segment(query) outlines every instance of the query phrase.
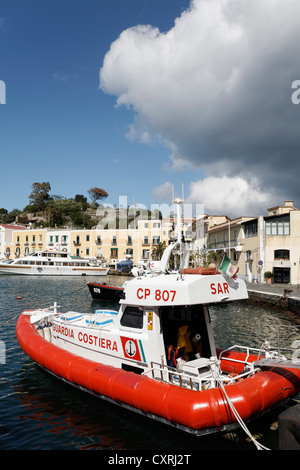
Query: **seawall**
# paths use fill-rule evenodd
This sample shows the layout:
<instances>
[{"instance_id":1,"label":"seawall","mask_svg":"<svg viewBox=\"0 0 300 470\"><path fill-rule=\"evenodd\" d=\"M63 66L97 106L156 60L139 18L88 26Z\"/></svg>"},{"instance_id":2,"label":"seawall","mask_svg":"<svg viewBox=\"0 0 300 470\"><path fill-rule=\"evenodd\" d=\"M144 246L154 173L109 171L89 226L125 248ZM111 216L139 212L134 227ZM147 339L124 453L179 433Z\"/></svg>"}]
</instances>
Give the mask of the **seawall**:
<instances>
[{"instance_id":1,"label":"seawall","mask_svg":"<svg viewBox=\"0 0 300 470\"><path fill-rule=\"evenodd\" d=\"M284 311L298 324L300 324L300 293L291 286L282 287L263 285L265 284L253 284L247 283L249 298L247 302L253 305L260 305L258 306Z\"/></svg>"}]
</instances>

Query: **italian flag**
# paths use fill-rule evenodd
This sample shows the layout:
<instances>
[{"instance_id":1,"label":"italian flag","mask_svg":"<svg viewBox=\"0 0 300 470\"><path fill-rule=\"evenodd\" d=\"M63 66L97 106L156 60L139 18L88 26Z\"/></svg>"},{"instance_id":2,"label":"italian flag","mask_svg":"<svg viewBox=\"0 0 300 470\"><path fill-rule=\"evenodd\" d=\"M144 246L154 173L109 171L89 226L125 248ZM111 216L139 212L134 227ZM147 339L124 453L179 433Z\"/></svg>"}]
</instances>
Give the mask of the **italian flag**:
<instances>
[{"instance_id":1,"label":"italian flag","mask_svg":"<svg viewBox=\"0 0 300 470\"><path fill-rule=\"evenodd\" d=\"M227 256L225 254L221 264L219 268L219 270L230 277L234 277L238 271L239 268L231 262L231 259Z\"/></svg>"}]
</instances>

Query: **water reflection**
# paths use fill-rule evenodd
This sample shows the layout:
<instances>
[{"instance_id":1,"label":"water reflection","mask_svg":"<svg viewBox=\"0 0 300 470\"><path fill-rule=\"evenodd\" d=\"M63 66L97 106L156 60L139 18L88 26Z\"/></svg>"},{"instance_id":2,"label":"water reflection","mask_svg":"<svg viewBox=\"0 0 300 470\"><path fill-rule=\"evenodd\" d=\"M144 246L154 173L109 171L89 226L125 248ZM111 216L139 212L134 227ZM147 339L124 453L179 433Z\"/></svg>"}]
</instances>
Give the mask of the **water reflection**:
<instances>
[{"instance_id":1,"label":"water reflection","mask_svg":"<svg viewBox=\"0 0 300 470\"><path fill-rule=\"evenodd\" d=\"M259 349L264 341L269 341L272 347L278 347L278 336L280 340L280 347L284 353L286 348L291 349L294 341L299 339L299 326L293 323L291 319L283 312L281 312L249 305L245 302L238 302L221 305L215 305L210 307L212 323L214 333L218 347L226 348L236 344L249 345Z\"/></svg>"}]
</instances>

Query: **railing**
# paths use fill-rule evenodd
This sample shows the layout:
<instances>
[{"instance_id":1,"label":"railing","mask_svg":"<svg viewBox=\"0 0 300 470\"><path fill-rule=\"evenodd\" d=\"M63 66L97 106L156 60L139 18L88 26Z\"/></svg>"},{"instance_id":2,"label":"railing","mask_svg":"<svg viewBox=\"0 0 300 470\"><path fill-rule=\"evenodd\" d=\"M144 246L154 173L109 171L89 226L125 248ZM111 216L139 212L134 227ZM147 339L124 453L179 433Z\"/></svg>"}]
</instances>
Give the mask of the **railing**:
<instances>
[{"instance_id":1,"label":"railing","mask_svg":"<svg viewBox=\"0 0 300 470\"><path fill-rule=\"evenodd\" d=\"M209 243L207 245L207 249L213 249L230 248L242 245L241 244L237 239L233 239L228 241L224 241Z\"/></svg>"},{"instance_id":2,"label":"railing","mask_svg":"<svg viewBox=\"0 0 300 470\"><path fill-rule=\"evenodd\" d=\"M169 383L193 390L201 390L201 381L197 380L197 377L187 376L187 374L180 371L167 365L161 364L155 362L151 362L151 368L143 374L151 373L153 379L160 380L164 382Z\"/></svg>"},{"instance_id":3,"label":"railing","mask_svg":"<svg viewBox=\"0 0 300 470\"><path fill-rule=\"evenodd\" d=\"M233 383L237 380L244 378L254 373L259 368L255 368L253 364L242 361L235 360L234 362L241 362L246 364L248 368L238 375L231 376L226 374L222 374L219 365L214 370L213 364L207 369L207 373L198 376L190 374L184 371L170 367L166 365L154 362L151 362L151 367L148 371L144 372L144 375L150 373L152 374L152 378L158 380L195 391L200 391L218 387L222 384L228 384Z\"/></svg>"}]
</instances>

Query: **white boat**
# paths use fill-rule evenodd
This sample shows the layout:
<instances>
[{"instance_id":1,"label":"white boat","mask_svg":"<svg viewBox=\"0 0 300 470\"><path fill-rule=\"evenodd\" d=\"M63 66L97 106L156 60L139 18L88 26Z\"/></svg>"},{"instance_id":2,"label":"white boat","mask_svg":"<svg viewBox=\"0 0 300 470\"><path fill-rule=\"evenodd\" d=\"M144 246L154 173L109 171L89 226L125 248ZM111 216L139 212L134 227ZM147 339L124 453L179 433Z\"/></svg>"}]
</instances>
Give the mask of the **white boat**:
<instances>
[{"instance_id":1,"label":"white boat","mask_svg":"<svg viewBox=\"0 0 300 470\"><path fill-rule=\"evenodd\" d=\"M72 276L79 276L83 275L92 276L106 276L110 268L102 267L83 258L72 256L68 253L64 251L50 250L43 250L27 255L23 257L17 258L10 262L0 263L0 273L12 274L31 275Z\"/></svg>"},{"instance_id":2,"label":"white boat","mask_svg":"<svg viewBox=\"0 0 300 470\"><path fill-rule=\"evenodd\" d=\"M93 313L70 312L62 313L54 303L54 308L27 310L20 315L16 327L16 334L20 345L28 356L47 371L66 382L100 398L196 435L228 432L240 426L248 433L245 423L260 416L297 394L300 390L300 363L282 356L276 345L274 350L267 341L258 349L236 344L224 351L216 348L209 310L209 304L232 302L248 298L245 282L233 275L210 269L192 271L188 268L188 253L184 248L179 230L178 241L166 248L160 264L147 274L136 271L136 277L124 284L124 297L119 300L119 309L115 311L104 308ZM176 251L183 263L178 274L168 270L169 257Z\"/></svg>"}]
</instances>

